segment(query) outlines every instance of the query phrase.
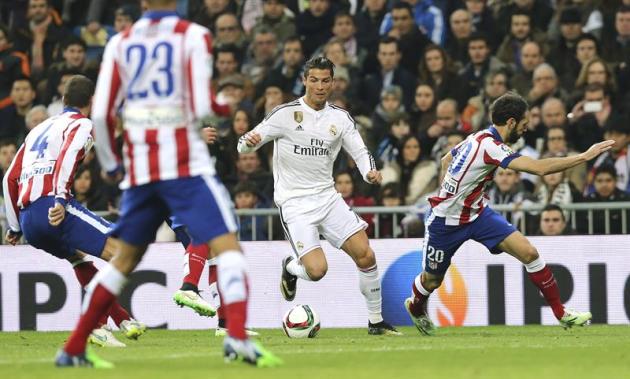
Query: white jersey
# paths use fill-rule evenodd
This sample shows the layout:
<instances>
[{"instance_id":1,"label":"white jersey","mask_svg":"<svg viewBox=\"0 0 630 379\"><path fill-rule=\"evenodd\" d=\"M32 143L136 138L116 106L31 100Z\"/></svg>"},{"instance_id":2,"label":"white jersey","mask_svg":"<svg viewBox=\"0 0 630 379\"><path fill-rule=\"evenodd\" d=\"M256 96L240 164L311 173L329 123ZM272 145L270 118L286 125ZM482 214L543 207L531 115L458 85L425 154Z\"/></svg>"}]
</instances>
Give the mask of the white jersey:
<instances>
[{"instance_id":1,"label":"white jersey","mask_svg":"<svg viewBox=\"0 0 630 379\"><path fill-rule=\"evenodd\" d=\"M129 29L114 36L106 46L96 88L92 117L94 121L98 157L103 168L110 173L120 166L120 159L115 152L116 115L120 111L124 129L123 136L124 143L123 156L126 176L120 188L142 185L150 182L202 175L211 175L215 173L206 145L199 135L198 127L201 120L213 114L229 112L229 107L217 105L210 87L212 72L212 44L209 31L201 26L179 18L173 11L149 11Z\"/></svg>"},{"instance_id":2,"label":"white jersey","mask_svg":"<svg viewBox=\"0 0 630 379\"><path fill-rule=\"evenodd\" d=\"M274 141L273 171L274 179L274 200L279 205L292 198L316 194L329 190L334 191L334 181L332 175L334 161L342 147L352 156L365 181L367 173L375 168L375 163L359 134L354 121L348 112L334 105L328 104L321 110L317 111L305 104L304 98L278 106L251 132L259 133L263 141L253 148L247 147L244 136L239 140L237 150L242 153L254 151L269 141Z\"/></svg>"},{"instance_id":3,"label":"white jersey","mask_svg":"<svg viewBox=\"0 0 630 379\"><path fill-rule=\"evenodd\" d=\"M20 230L18 218L19 211L38 199L45 196L54 196L64 203L70 199L72 186L77 165L83 158L92 145L92 122L75 109L66 108L62 114L49 118L30 131L11 164L3 180L3 184L8 223L10 228L16 232Z\"/></svg>"},{"instance_id":4,"label":"white jersey","mask_svg":"<svg viewBox=\"0 0 630 379\"><path fill-rule=\"evenodd\" d=\"M498 166L506 168L511 161L520 156L504 143L494 126L491 128L472 134L450 151L453 157L437 195L428 199L430 203L435 216L444 217L446 225L461 225L474 221L479 215L487 203L488 198L487 191L493 180L494 174Z\"/></svg>"}]
</instances>

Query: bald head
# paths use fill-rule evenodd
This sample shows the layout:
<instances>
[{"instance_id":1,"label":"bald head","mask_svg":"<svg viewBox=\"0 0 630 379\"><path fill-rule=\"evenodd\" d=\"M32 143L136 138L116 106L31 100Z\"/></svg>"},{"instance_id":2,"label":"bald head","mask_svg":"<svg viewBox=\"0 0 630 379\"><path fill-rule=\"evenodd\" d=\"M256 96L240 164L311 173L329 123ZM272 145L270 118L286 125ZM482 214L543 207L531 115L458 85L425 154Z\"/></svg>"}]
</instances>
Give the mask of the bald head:
<instances>
[{"instance_id":1,"label":"bald head","mask_svg":"<svg viewBox=\"0 0 630 379\"><path fill-rule=\"evenodd\" d=\"M456 101L452 99L444 99L438 103L436 110L437 123L441 125L445 130L453 130L457 125L459 116L458 111L458 105Z\"/></svg>"},{"instance_id":2,"label":"bald head","mask_svg":"<svg viewBox=\"0 0 630 379\"><path fill-rule=\"evenodd\" d=\"M540 46L537 42L529 41L524 44L521 49L521 61L523 68L525 72L533 72L538 65L542 64L544 60Z\"/></svg>"},{"instance_id":3,"label":"bald head","mask_svg":"<svg viewBox=\"0 0 630 379\"><path fill-rule=\"evenodd\" d=\"M563 102L557 98L553 97L548 99L544 102L542 106L541 111L542 120L545 126L550 127L563 127L566 123L566 108Z\"/></svg>"}]
</instances>

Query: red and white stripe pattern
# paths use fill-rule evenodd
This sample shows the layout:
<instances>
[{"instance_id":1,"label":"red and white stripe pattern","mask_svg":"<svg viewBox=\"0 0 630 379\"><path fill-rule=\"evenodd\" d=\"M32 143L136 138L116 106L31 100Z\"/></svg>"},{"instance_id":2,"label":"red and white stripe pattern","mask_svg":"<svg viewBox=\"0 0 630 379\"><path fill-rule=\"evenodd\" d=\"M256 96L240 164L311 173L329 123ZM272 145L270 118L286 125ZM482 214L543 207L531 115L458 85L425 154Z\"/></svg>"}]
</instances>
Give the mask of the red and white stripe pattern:
<instances>
[{"instance_id":1,"label":"red and white stripe pattern","mask_svg":"<svg viewBox=\"0 0 630 379\"><path fill-rule=\"evenodd\" d=\"M24 143L20 148L6 174L3 181L7 216L10 228L15 231L20 231L18 218L19 210L26 207L41 197L48 196L53 196L67 201L71 196L71 190L77 165L92 145L92 122L87 118L75 110L68 110L61 114L52 117L35 127L28 135Z\"/></svg>"},{"instance_id":2,"label":"red and white stripe pattern","mask_svg":"<svg viewBox=\"0 0 630 379\"><path fill-rule=\"evenodd\" d=\"M97 84L92 115L95 125L96 151L102 166L107 172L115 171L123 160L126 176L120 188L127 188L157 181L203 175L214 175L215 171L205 144L202 140L198 131L200 121L214 114L228 114L229 106L218 104L210 87L212 72L212 42L210 34L206 28L181 19L171 12L148 12L129 29L113 37L106 47ZM121 117L124 130L122 136L124 144L121 157L115 149L116 115Z\"/></svg>"},{"instance_id":3,"label":"red and white stripe pattern","mask_svg":"<svg viewBox=\"0 0 630 379\"><path fill-rule=\"evenodd\" d=\"M491 128L473 134L451 151L453 158L437 195L428 199L436 217L445 217L445 225L461 225L474 221L486 205L487 199L487 190L493 179L497 166L505 167L514 159L521 156L504 143L495 128Z\"/></svg>"}]
</instances>

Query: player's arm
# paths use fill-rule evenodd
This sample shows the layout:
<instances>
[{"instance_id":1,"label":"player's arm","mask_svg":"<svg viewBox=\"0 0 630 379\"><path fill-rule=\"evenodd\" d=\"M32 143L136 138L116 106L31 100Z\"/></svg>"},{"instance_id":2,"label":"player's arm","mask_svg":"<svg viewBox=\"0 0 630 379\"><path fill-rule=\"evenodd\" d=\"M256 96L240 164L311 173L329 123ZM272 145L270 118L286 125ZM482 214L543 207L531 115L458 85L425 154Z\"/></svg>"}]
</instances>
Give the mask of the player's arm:
<instances>
[{"instance_id":1,"label":"player's arm","mask_svg":"<svg viewBox=\"0 0 630 379\"><path fill-rule=\"evenodd\" d=\"M353 125L346 128L342 136L342 146L346 152L348 152L355 162L365 181L371 184L380 184L382 180L382 175L376 168L375 160L366 147L354 123Z\"/></svg>"},{"instance_id":2,"label":"player's arm","mask_svg":"<svg viewBox=\"0 0 630 379\"><path fill-rule=\"evenodd\" d=\"M65 206L70 198L70 193L73 182L76 169L80 162L91 148L93 144L93 140L91 135L92 129L92 123L88 118L76 120L64 133L64 140L57 160L55 164L53 179L53 186L55 194L55 202Z\"/></svg>"},{"instance_id":3,"label":"player's arm","mask_svg":"<svg viewBox=\"0 0 630 379\"><path fill-rule=\"evenodd\" d=\"M281 137L283 133L283 130L278 122L280 117L276 112L272 111L269 116L265 119L251 131L240 137L237 146L237 151L240 153L249 153L257 150L268 142Z\"/></svg>"},{"instance_id":4,"label":"player's arm","mask_svg":"<svg viewBox=\"0 0 630 379\"><path fill-rule=\"evenodd\" d=\"M453 151L450 151L443 156L440 161L441 165L439 175L439 182L440 184L443 180L446 174L448 168L453 159L454 155Z\"/></svg>"},{"instance_id":5,"label":"player's arm","mask_svg":"<svg viewBox=\"0 0 630 379\"><path fill-rule=\"evenodd\" d=\"M123 96L118 64L116 58L116 52L120 39L120 35L116 35L110 40L105 49L101 66L95 90L91 117L94 125L94 133L96 144L96 153L101 166L106 173L112 177L119 175L122 170L121 160L116 151L116 112L123 100Z\"/></svg>"},{"instance_id":6,"label":"player's arm","mask_svg":"<svg viewBox=\"0 0 630 379\"><path fill-rule=\"evenodd\" d=\"M19 210L18 204L19 190L19 179L22 167L22 161L24 153L24 143L18 151L7 171L3 179L4 202L5 202L6 215L9 228L6 238L8 242L14 245L17 243L21 235L21 228L18 220Z\"/></svg>"},{"instance_id":7,"label":"player's arm","mask_svg":"<svg viewBox=\"0 0 630 379\"><path fill-rule=\"evenodd\" d=\"M612 139L593 144L587 151L573 156L553 158L547 158L539 160L524 156L520 156L509 163L507 167L518 171L522 171L542 176L553 173L559 172L589 161L604 152L609 150L615 143Z\"/></svg>"}]
</instances>

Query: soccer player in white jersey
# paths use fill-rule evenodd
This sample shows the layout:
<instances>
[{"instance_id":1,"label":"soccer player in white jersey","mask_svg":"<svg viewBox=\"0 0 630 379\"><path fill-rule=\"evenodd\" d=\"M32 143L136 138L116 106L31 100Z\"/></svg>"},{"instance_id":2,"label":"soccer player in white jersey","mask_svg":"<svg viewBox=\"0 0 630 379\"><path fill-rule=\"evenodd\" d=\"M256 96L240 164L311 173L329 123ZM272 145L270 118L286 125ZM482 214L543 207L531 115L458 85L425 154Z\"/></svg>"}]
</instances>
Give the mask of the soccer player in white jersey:
<instances>
[{"instance_id":1,"label":"soccer player in white jersey","mask_svg":"<svg viewBox=\"0 0 630 379\"><path fill-rule=\"evenodd\" d=\"M106 236L111 227L107 221L95 215L75 200L70 191L77 166L92 146L92 122L87 117L90 111L94 89L94 82L83 76L77 75L70 79L64 89L64 108L62 113L49 118L31 130L13 160L3 179L3 185L6 211L9 228L6 239L10 244L15 245L23 234L29 244L58 258L69 261L81 286L85 287L98 271L91 261L83 259L88 254L109 261L114 253L114 241ZM107 326L107 317L111 317L127 338L136 339L147 329L145 325L132 318L116 301L107 313L103 314L88 340L101 346L124 347L124 343L118 341Z\"/></svg>"},{"instance_id":2,"label":"soccer player in white jersey","mask_svg":"<svg viewBox=\"0 0 630 379\"><path fill-rule=\"evenodd\" d=\"M353 157L366 183L379 184L382 179L380 172L375 169L374 161L362 140L351 116L344 110L327 102L333 86L334 64L326 58L318 57L307 62L304 69L303 82L306 88L305 96L293 102L278 106L253 130L240 138L237 150L242 153L256 150L269 141L274 141L273 171L274 177L274 199L279 208L285 234L291 245L295 254L284 259L280 290L285 299L291 301L295 298L297 278L309 281L319 281L327 272L327 262L319 240L320 233L334 246L343 250L353 259L358 268L360 289L367 302L369 334L378 335L383 334L400 335L396 329L383 320L381 312L382 301L380 280L374 252L370 247L365 229L368 225L350 209L335 189L332 174L333 164L342 147Z\"/></svg>"},{"instance_id":3,"label":"soccer player in white jersey","mask_svg":"<svg viewBox=\"0 0 630 379\"><path fill-rule=\"evenodd\" d=\"M427 216L423 250L424 254L424 271L415 278L412 288L412 297L405 300L405 306L418 330L423 334L432 335L436 329L427 314L426 306L428 298L433 291L440 286L454 254L465 241L472 239L484 245L494 254L506 252L522 262L532 283L537 286L562 326L566 328L587 325L592 317L590 312L579 312L565 308L561 302L557 283L552 272L539 255L537 249L518 231L500 215L488 207L486 191L498 166L541 176L562 171L593 159L601 153L610 149L615 141L604 141L593 145L586 152L570 157L536 160L516 153L508 145L517 141L527 129L528 119L528 103L515 93L507 93L496 100L491 107L491 119L494 126L470 135L442 158L442 171L444 176L438 194L429 199L431 210Z\"/></svg>"},{"instance_id":4,"label":"soccer player in white jersey","mask_svg":"<svg viewBox=\"0 0 630 379\"><path fill-rule=\"evenodd\" d=\"M81 366L112 367L111 363L101 360L86 350L86 339L100 317L121 292L129 275L137 266L163 220L171 215L185 226L193 244L208 243L218 262L218 282L227 318L228 335L224 338L224 358L229 361L238 360L258 366L278 366L282 361L247 337L245 329L248 293L245 259L236 237L237 226L232 204L227 191L217 178L206 145L199 135L199 124L215 110L211 91L212 45L210 33L206 28L179 18L175 12L176 0L145 0L148 9L132 27L112 37L106 46L97 84L92 115L95 127L97 154L101 165L111 178L120 176L121 165L115 150L115 114L122 105L125 176L121 184L123 194L120 219L111 234L119 238L116 257L105 269L100 271L88 287L83 305L83 313L75 329L57 356L56 365L64 367Z\"/></svg>"}]
</instances>

